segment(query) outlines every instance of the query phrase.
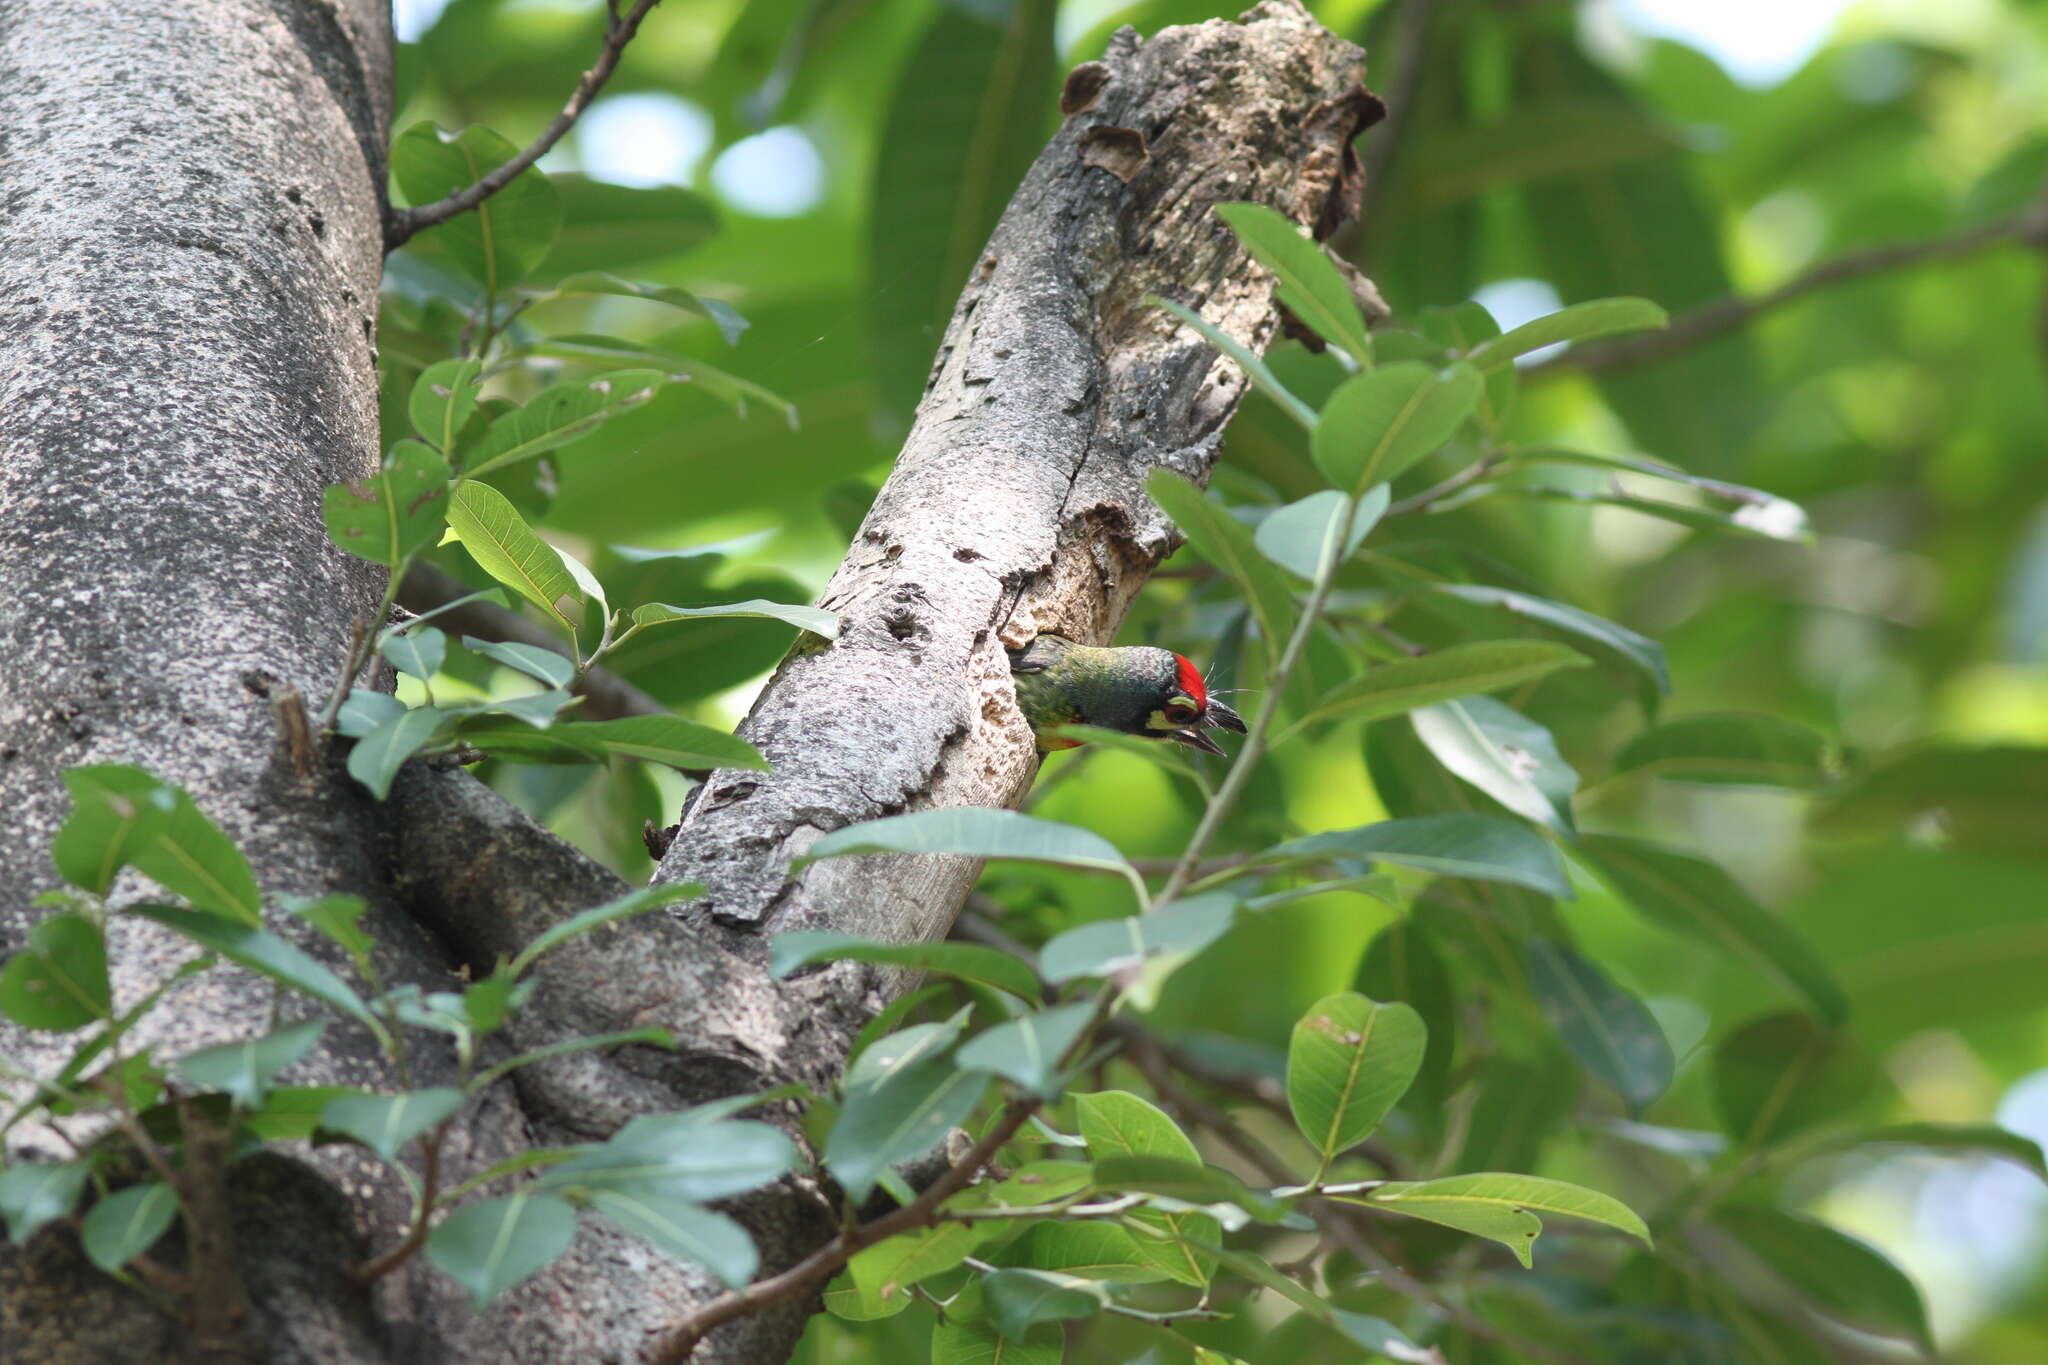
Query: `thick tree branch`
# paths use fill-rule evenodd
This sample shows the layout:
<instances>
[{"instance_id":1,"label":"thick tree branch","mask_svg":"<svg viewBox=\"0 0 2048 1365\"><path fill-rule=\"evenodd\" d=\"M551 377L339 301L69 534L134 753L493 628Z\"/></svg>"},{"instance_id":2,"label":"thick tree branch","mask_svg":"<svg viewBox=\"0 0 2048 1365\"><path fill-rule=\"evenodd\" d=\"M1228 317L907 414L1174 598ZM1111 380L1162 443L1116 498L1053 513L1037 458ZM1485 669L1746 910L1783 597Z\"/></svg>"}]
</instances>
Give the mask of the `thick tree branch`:
<instances>
[{"instance_id":1,"label":"thick tree branch","mask_svg":"<svg viewBox=\"0 0 2048 1365\"><path fill-rule=\"evenodd\" d=\"M543 157L569 131L612 74L626 45L632 40L644 18L661 0L637 0L632 9L621 17L613 4L608 6L607 29L597 61L583 75L567 103L542 133L515 157L471 185L436 202L406 209L390 209L385 218L384 245L386 252L397 249L418 232L476 208Z\"/></svg>"},{"instance_id":2,"label":"thick tree branch","mask_svg":"<svg viewBox=\"0 0 2048 1365\"><path fill-rule=\"evenodd\" d=\"M444 612L438 620L444 629L494 640L520 643L546 649L573 661L573 653L561 638L518 612L483 601L473 601ZM589 669L568 689L586 700L579 714L587 719L604 720L633 716L669 714L669 708L618 675L600 666ZM470 595L470 588L428 564L414 563L403 580L397 599L399 606L421 615Z\"/></svg>"},{"instance_id":3,"label":"thick tree branch","mask_svg":"<svg viewBox=\"0 0 2048 1365\"><path fill-rule=\"evenodd\" d=\"M1759 296L1730 296L1681 315L1662 330L1637 334L1624 339L1572 348L1523 372L1532 376L1567 370L1599 371L1621 369L1653 361L1740 327L1767 313L1822 289L1892 271L1962 258L2012 242L2037 247L2048 246L2048 197L2014 213L1946 236L1852 251L1823 262Z\"/></svg>"}]
</instances>

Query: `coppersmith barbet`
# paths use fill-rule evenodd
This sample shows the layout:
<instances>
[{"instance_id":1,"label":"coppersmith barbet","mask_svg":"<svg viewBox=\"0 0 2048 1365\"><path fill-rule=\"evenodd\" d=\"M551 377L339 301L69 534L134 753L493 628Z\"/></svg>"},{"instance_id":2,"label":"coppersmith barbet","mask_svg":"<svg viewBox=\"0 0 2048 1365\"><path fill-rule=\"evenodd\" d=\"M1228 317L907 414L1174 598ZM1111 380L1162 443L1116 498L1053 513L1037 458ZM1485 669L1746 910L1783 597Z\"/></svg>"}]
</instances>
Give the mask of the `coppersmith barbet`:
<instances>
[{"instance_id":1,"label":"coppersmith barbet","mask_svg":"<svg viewBox=\"0 0 2048 1365\"><path fill-rule=\"evenodd\" d=\"M1058 726L1081 724L1141 737L1175 741L1216 755L1225 751L1203 731L1213 726L1244 733L1245 721L1234 709L1210 696L1201 671L1184 656L1154 646L1089 647L1054 634L1038 634L1025 648L1008 651L1020 707L1033 729L1041 752L1078 746L1083 740L1047 733Z\"/></svg>"}]
</instances>

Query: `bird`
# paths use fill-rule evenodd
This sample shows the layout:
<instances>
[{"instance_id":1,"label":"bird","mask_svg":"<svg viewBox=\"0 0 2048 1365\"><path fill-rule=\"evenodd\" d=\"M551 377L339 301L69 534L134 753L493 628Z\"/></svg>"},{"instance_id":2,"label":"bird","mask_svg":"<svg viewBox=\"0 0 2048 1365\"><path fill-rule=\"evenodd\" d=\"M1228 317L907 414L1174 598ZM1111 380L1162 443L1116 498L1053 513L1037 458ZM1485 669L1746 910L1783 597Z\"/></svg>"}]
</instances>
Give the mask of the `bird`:
<instances>
[{"instance_id":1,"label":"bird","mask_svg":"<svg viewBox=\"0 0 2048 1365\"><path fill-rule=\"evenodd\" d=\"M1177 742L1219 756L1226 753L1205 731L1213 727L1244 733L1247 725L1237 711L1210 695L1201 671L1188 658L1165 649L1147 646L1091 647L1056 634L1040 633L1021 649L1007 650L1020 707L1034 732L1040 752L1076 747L1085 741L1048 732L1060 726L1081 724L1145 738Z\"/></svg>"}]
</instances>

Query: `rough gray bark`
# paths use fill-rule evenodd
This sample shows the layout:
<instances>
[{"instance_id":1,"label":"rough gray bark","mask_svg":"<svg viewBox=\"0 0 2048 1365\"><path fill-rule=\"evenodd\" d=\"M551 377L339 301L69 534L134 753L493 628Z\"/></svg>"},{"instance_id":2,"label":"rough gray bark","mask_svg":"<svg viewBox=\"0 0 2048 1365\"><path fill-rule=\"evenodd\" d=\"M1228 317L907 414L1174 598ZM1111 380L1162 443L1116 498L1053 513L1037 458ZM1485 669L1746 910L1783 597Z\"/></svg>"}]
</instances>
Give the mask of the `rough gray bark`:
<instances>
[{"instance_id":1,"label":"rough gray bark","mask_svg":"<svg viewBox=\"0 0 2048 1365\"><path fill-rule=\"evenodd\" d=\"M16 0L0 9L0 579L0 810L0 952L21 941L66 804L58 773L80 762L137 762L180 784L245 847L266 890L364 894L391 979L442 985L620 889L618 881L461 774L412 769L381 807L340 774L332 755L295 766L280 744L276 707L324 696L381 584L325 542L319 490L375 468L374 319L389 81L388 23L378 0ZM846 622L840 642L787 660L747 725L776 774L719 774L693 802L661 877L704 880L711 894L695 913L638 920L581 940L551 958L513 1044L661 1023L683 1046L567 1059L501 1086L462 1118L451 1178L523 1146L602 1137L626 1117L793 1079L829 1087L855 1033L893 983L850 964L777 985L764 972L769 934L819 924L900 940L943 935L975 872L964 860L862 860L786 877L788 861L821 831L915 806L1013 803L1036 769L1000 646L1044 628L1106 640L1172 536L1140 491L1154 466L1204 477L1245 377L1142 300L1151 291L1183 300L1256 349L1276 327L1267 281L1207 210L1218 201L1257 199L1327 230L1357 187L1348 143L1374 105L1357 86L1359 56L1289 3L1264 3L1245 22L1118 37L1106 61L1069 81L1070 116L1012 204L961 299L901 461L824 599ZM403 1190L373 1163L330 1148L237 1167L232 1192L256 1358L326 1362L622 1360L712 1292L705 1280L595 1227L568 1257L479 1318L419 1264L362 1292L341 1267L400 1235ZM134 1295L91 1271L61 1227L0 1254L0 1341L21 1365L173 1359L190 1346ZM216 972L171 997L148 1038L166 1055L262 1029L269 991ZM739 1207L771 1269L797 1260L825 1236L816 1193L791 1182ZM791 1303L732 1325L698 1359L740 1365L783 1359L813 1304ZM159 935L119 920L114 938L119 999L131 1002L183 954ZM338 1025L295 1080L389 1085L365 1041ZM47 1040L0 1024L0 1051L44 1069L58 1056Z\"/></svg>"}]
</instances>

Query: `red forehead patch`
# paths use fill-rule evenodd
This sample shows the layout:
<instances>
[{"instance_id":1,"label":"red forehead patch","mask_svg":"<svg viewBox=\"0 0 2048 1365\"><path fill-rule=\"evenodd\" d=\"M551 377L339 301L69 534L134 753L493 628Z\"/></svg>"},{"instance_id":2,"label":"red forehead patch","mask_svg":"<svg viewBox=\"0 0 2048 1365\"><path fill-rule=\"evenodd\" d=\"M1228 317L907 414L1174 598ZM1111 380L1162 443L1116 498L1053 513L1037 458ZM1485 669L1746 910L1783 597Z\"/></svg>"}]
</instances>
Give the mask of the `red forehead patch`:
<instances>
[{"instance_id":1,"label":"red forehead patch","mask_svg":"<svg viewBox=\"0 0 2048 1365\"><path fill-rule=\"evenodd\" d=\"M1200 707L1206 708L1207 698L1205 682L1198 668L1185 656L1176 654L1177 682L1181 690Z\"/></svg>"}]
</instances>

